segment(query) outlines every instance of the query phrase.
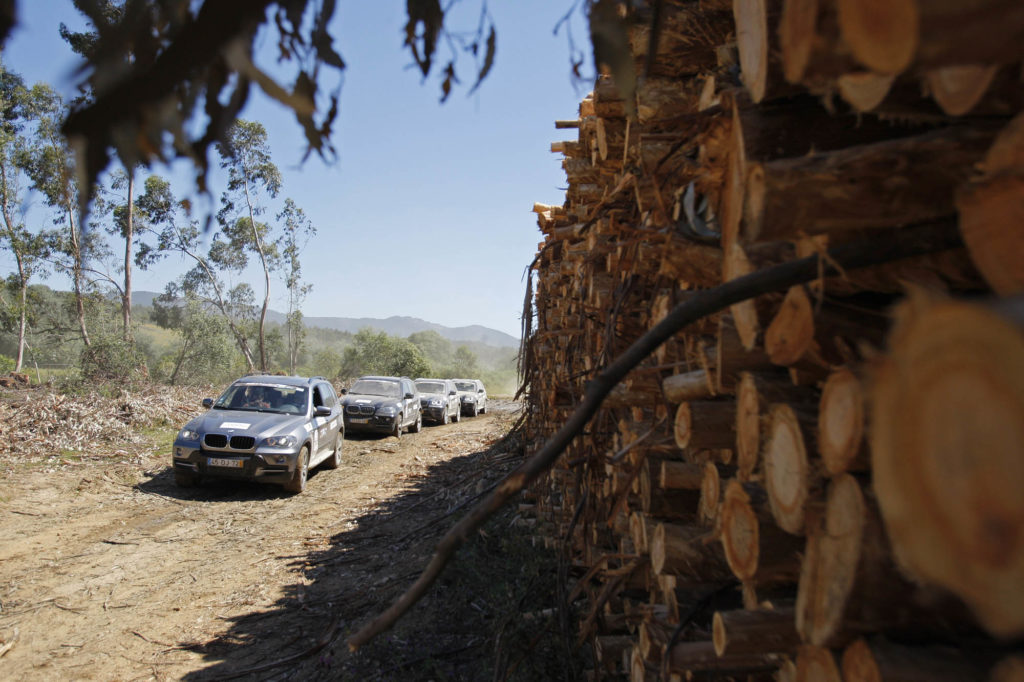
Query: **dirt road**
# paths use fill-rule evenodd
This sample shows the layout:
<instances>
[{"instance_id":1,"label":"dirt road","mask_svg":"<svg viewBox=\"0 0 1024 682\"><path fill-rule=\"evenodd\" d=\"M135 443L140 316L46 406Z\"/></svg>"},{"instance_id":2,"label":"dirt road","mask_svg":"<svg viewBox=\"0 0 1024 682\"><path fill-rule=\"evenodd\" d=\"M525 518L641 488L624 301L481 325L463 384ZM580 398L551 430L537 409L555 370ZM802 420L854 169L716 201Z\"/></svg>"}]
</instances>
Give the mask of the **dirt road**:
<instances>
[{"instance_id":1,"label":"dirt road","mask_svg":"<svg viewBox=\"0 0 1024 682\"><path fill-rule=\"evenodd\" d=\"M390 602L421 571L437 539L466 506L518 462L518 455L494 447L517 414L518 404L493 400L487 414L396 438L346 439L341 468L314 472L305 493L292 497L272 486L211 481L194 490L176 489L170 477L166 444L155 446L132 463L84 462L52 471L23 471L4 483L0 499L0 652L0 678L26 680L92 679L96 680L282 678L297 674L356 679L360 663L344 650L344 638ZM377 659L374 677L392 677Z\"/></svg>"}]
</instances>

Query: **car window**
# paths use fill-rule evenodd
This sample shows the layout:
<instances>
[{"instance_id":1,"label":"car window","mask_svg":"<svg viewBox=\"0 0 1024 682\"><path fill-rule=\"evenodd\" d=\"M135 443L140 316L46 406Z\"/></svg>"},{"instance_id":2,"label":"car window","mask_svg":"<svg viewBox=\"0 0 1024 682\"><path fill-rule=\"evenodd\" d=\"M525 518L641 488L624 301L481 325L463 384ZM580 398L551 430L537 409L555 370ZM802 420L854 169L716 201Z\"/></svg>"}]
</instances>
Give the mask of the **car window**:
<instances>
[{"instance_id":1,"label":"car window","mask_svg":"<svg viewBox=\"0 0 1024 682\"><path fill-rule=\"evenodd\" d=\"M400 387L400 383L395 381L373 380L358 380L353 385L350 393L396 398L401 396Z\"/></svg>"},{"instance_id":2,"label":"car window","mask_svg":"<svg viewBox=\"0 0 1024 682\"><path fill-rule=\"evenodd\" d=\"M332 387L328 384L320 384L316 387L320 390L323 405L333 408L335 404L335 395Z\"/></svg>"},{"instance_id":3,"label":"car window","mask_svg":"<svg viewBox=\"0 0 1024 682\"><path fill-rule=\"evenodd\" d=\"M446 384L444 382L434 381L417 381L415 385L419 392L424 393L446 393L448 392Z\"/></svg>"},{"instance_id":4,"label":"car window","mask_svg":"<svg viewBox=\"0 0 1024 682\"><path fill-rule=\"evenodd\" d=\"M319 407L324 405L323 399L320 386L315 386L313 390L313 404L314 408Z\"/></svg>"},{"instance_id":5,"label":"car window","mask_svg":"<svg viewBox=\"0 0 1024 682\"><path fill-rule=\"evenodd\" d=\"M477 390L473 382L460 381L462 382L455 382L457 389L461 391L472 391Z\"/></svg>"}]
</instances>

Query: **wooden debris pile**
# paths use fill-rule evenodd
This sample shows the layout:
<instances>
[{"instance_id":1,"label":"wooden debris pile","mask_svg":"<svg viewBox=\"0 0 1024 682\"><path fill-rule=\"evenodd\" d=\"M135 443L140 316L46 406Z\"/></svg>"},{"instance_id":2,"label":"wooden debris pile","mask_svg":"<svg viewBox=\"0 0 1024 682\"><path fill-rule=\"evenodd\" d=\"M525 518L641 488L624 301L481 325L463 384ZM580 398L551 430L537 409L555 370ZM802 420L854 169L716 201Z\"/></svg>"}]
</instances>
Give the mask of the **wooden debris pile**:
<instances>
[{"instance_id":1,"label":"wooden debris pile","mask_svg":"<svg viewBox=\"0 0 1024 682\"><path fill-rule=\"evenodd\" d=\"M789 680L903 680L911 669L935 680L989 679L1020 669L1011 644L1024 635L1024 229L1024 3L999 1L665 0L652 68L637 87L635 107L627 107L611 79L601 76L574 119L555 123L579 136L551 145L562 157L569 185L563 206L535 206L544 239L535 262L532 330L525 348L530 444L536 449L572 415L590 379L694 292L842 244L885 244L906 230L958 236L963 246L829 277L739 303L676 334L622 382L533 493L531 510L569 554L577 578L572 598L583 605L578 641L593 650L593 679L741 678L752 674ZM631 41L639 75L648 61L651 14L633 9Z\"/></svg>"},{"instance_id":2,"label":"wooden debris pile","mask_svg":"<svg viewBox=\"0 0 1024 682\"><path fill-rule=\"evenodd\" d=\"M124 391L112 397L94 393L79 395L64 394L41 388L0 392L0 462L9 464L48 460L67 452L75 452L102 457L124 444L139 441L137 429L161 425L182 425L201 410L199 396L211 392L197 393L196 387L172 387L151 385L134 392Z\"/></svg>"}]
</instances>

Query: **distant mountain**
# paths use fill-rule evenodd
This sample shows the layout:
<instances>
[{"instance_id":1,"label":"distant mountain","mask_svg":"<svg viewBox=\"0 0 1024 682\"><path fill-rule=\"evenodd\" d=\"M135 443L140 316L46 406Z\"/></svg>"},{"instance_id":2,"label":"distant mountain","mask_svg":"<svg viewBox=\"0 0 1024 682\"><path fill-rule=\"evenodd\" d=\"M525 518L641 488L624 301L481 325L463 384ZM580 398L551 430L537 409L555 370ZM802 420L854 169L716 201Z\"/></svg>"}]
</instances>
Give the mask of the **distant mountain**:
<instances>
[{"instance_id":1,"label":"distant mountain","mask_svg":"<svg viewBox=\"0 0 1024 682\"><path fill-rule=\"evenodd\" d=\"M393 336L406 337L413 333L432 330L449 340L455 342L475 342L498 348L519 348L519 339L503 332L479 325L474 325L459 327L449 327L408 316L394 316L384 319L372 318L318 317L304 317L306 327L318 327L355 333L364 328L371 328ZM159 293L144 291L137 291L132 294L133 305L150 306ZM272 310L268 310L268 320L282 325L286 318L285 314Z\"/></svg>"}]
</instances>

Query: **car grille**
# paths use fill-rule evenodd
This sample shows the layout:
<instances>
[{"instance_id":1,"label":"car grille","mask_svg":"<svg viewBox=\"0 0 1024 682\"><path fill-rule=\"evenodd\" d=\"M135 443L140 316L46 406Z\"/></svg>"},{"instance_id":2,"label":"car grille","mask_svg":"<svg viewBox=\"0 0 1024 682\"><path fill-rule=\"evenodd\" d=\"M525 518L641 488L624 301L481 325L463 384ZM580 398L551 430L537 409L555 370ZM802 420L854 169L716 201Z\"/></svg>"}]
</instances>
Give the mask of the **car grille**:
<instances>
[{"instance_id":1,"label":"car grille","mask_svg":"<svg viewBox=\"0 0 1024 682\"><path fill-rule=\"evenodd\" d=\"M228 437L223 434L207 434L204 438L204 444L209 447L223 449L229 447L234 450L250 450L254 447L255 441L254 437L250 436L232 436L229 441Z\"/></svg>"},{"instance_id":2,"label":"car grille","mask_svg":"<svg viewBox=\"0 0 1024 682\"><path fill-rule=\"evenodd\" d=\"M346 413L353 415L374 415L374 407L371 405L346 405Z\"/></svg>"}]
</instances>

